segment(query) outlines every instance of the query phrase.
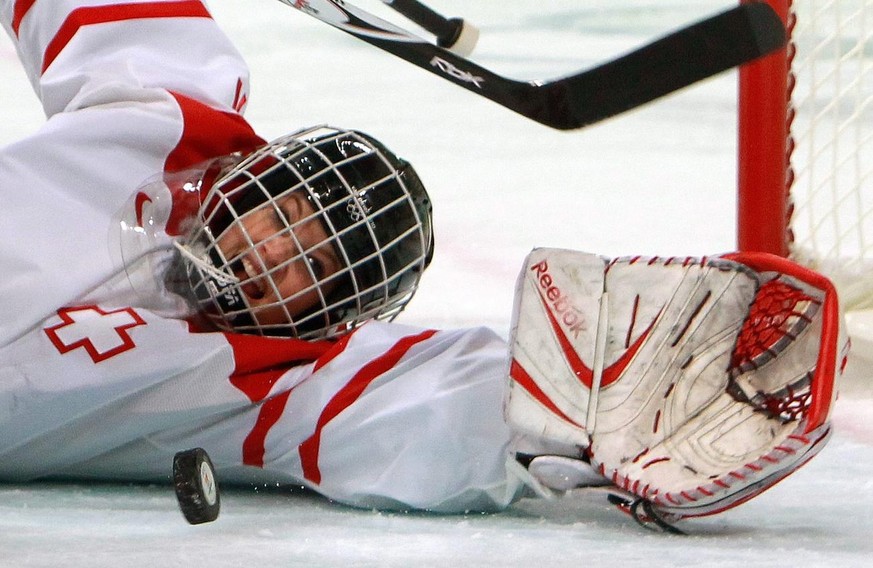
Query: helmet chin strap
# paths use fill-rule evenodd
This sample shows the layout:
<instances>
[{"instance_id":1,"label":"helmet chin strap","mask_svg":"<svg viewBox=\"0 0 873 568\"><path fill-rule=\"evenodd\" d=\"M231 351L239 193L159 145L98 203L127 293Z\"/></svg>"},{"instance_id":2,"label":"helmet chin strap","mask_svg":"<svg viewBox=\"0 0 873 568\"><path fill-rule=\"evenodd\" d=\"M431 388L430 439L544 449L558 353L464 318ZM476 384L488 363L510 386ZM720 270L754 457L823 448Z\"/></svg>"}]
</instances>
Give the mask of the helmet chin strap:
<instances>
[{"instance_id":1,"label":"helmet chin strap","mask_svg":"<svg viewBox=\"0 0 873 568\"><path fill-rule=\"evenodd\" d=\"M240 281L236 276L228 274L216 268L211 264L193 253L185 246L177 241L173 241L173 245L179 252L183 256L199 269L208 274L216 281L223 285L238 284Z\"/></svg>"}]
</instances>

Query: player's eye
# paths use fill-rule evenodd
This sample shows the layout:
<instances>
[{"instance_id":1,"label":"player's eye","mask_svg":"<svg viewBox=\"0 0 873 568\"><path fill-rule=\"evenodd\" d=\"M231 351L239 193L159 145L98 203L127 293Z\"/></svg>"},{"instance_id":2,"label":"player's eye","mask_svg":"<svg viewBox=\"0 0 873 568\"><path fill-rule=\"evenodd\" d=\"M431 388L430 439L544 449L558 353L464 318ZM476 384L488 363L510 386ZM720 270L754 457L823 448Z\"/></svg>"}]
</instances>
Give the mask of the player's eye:
<instances>
[{"instance_id":1,"label":"player's eye","mask_svg":"<svg viewBox=\"0 0 873 568\"><path fill-rule=\"evenodd\" d=\"M314 256L310 255L306 255L305 259L310 268L311 272L315 277L316 281L321 281L326 275L326 271L325 264L321 260Z\"/></svg>"}]
</instances>

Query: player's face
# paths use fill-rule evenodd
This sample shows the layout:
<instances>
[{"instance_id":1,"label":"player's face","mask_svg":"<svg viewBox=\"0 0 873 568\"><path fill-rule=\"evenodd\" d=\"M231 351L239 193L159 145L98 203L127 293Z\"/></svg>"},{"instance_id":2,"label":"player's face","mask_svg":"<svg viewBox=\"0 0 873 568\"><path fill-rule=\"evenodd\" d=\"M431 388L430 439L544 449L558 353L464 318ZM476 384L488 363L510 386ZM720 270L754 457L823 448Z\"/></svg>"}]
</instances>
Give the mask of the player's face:
<instances>
[{"instance_id":1,"label":"player's face","mask_svg":"<svg viewBox=\"0 0 873 568\"><path fill-rule=\"evenodd\" d=\"M314 209L301 191L275 200L277 208L270 205L261 206L241 218L241 225L232 226L218 240L218 245L240 282L240 288L260 325L287 322L284 306L293 318L319 302L318 289L314 285L340 270L341 264L334 249L328 241L328 235L323 225L314 215ZM335 286L332 282L322 283L320 289L323 295L328 295Z\"/></svg>"}]
</instances>

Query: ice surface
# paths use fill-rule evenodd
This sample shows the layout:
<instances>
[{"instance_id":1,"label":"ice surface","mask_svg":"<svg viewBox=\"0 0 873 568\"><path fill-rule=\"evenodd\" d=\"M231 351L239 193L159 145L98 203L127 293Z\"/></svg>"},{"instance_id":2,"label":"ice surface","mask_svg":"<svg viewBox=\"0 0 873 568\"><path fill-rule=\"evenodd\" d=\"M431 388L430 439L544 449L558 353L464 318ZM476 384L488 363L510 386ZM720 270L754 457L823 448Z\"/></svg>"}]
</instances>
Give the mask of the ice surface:
<instances>
[{"instance_id":1,"label":"ice surface","mask_svg":"<svg viewBox=\"0 0 873 568\"><path fill-rule=\"evenodd\" d=\"M516 272L524 255L534 246L559 246L606 254L703 255L734 248L735 170L735 73L729 73L634 112L578 132L562 133L537 125L270 0L212 0L213 15L235 39L252 66L252 90L247 117L267 139L315 122L354 127L375 135L416 165L436 204L437 255L416 300L401 321L440 328L484 323L506 333ZM691 536L669 536L643 531L597 496L580 495L554 502L524 501L502 514L445 516L359 511L333 505L311 494L242 489L224 490L222 514L217 522L192 528L184 522L169 486L70 485L50 484L0 486L0 566L105 567L441 566L598 567L738 566L857 567L873 564L873 396L861 377L848 382L835 412L836 437L810 464L758 499L717 517L684 523ZM625 51L676 26L733 5L732 0L477 0L432 0L430 5L448 15L461 15L478 24L482 33L475 60L513 78L542 79L570 73ZM43 119L7 38L0 39L0 144L30 133ZM391 15L378 1L361 0L361 5Z\"/></svg>"}]
</instances>

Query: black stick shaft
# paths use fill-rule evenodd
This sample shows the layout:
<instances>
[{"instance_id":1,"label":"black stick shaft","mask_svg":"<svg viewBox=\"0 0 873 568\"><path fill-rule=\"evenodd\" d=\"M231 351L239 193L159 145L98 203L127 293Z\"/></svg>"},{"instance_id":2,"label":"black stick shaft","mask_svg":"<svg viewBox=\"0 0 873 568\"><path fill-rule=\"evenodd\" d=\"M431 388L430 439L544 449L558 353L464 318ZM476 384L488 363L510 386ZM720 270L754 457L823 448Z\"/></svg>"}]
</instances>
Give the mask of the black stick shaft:
<instances>
[{"instance_id":1,"label":"black stick shaft","mask_svg":"<svg viewBox=\"0 0 873 568\"><path fill-rule=\"evenodd\" d=\"M416 0L383 0L383 2L410 20L437 37L440 46L452 46L461 32L462 24L461 20L454 18L446 18L420 2Z\"/></svg>"},{"instance_id":2,"label":"black stick shaft","mask_svg":"<svg viewBox=\"0 0 873 568\"><path fill-rule=\"evenodd\" d=\"M786 46L786 31L781 18L768 4L760 2L745 3L706 19L680 28L627 54L574 74L545 80L523 81L503 77L463 57L435 45L353 6L348 0L307 0L324 11L305 7L296 0L279 0L284 3L474 93L542 124L561 130L577 129L620 114L731 68L751 61Z\"/></svg>"}]
</instances>

